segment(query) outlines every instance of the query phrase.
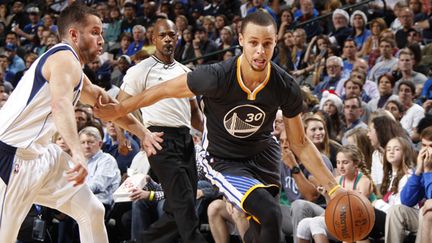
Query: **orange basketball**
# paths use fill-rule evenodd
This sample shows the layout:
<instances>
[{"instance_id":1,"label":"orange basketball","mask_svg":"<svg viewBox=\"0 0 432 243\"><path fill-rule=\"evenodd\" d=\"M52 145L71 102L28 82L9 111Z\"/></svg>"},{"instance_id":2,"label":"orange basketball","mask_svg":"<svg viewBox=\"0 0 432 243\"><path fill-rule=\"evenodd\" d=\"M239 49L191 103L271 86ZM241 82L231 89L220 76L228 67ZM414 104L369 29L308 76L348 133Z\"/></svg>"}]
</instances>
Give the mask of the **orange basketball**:
<instances>
[{"instance_id":1,"label":"orange basketball","mask_svg":"<svg viewBox=\"0 0 432 243\"><path fill-rule=\"evenodd\" d=\"M340 241L355 242L364 239L371 231L373 227L375 219L374 210L369 200L368 200L362 195L356 192L347 191L338 195L330 201L325 211L325 221L329 232Z\"/></svg>"}]
</instances>

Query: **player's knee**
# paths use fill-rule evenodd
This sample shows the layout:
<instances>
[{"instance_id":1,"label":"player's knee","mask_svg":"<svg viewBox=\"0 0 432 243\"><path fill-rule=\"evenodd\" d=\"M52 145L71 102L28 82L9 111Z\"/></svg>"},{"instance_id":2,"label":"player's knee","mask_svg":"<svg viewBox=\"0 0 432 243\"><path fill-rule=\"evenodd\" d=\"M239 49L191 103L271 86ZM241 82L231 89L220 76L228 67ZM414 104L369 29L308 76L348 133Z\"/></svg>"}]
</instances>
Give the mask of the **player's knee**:
<instances>
[{"instance_id":1,"label":"player's knee","mask_svg":"<svg viewBox=\"0 0 432 243\"><path fill-rule=\"evenodd\" d=\"M210 219L208 220L213 219L217 217L220 216L221 212L226 206L225 207L225 202L221 200L216 200L211 203L210 204L207 209L207 214L209 218Z\"/></svg>"},{"instance_id":2,"label":"player's knee","mask_svg":"<svg viewBox=\"0 0 432 243\"><path fill-rule=\"evenodd\" d=\"M105 213L105 209L103 205L100 201L90 201L90 202L88 205L87 209L92 218L104 218Z\"/></svg>"}]
</instances>

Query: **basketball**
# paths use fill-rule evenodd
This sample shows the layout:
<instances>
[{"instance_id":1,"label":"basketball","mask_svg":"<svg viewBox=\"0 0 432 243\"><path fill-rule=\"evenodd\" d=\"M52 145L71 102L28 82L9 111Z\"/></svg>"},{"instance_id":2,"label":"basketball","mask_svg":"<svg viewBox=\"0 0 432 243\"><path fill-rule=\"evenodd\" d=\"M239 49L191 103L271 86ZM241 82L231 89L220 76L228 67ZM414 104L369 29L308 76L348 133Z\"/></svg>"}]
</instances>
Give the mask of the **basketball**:
<instances>
[{"instance_id":1,"label":"basketball","mask_svg":"<svg viewBox=\"0 0 432 243\"><path fill-rule=\"evenodd\" d=\"M341 241L353 242L361 240L367 237L367 236L371 231L373 227L375 219L374 209L368 199L356 192L347 191L339 194L330 201L325 211L325 221L328 231L336 238Z\"/></svg>"}]
</instances>

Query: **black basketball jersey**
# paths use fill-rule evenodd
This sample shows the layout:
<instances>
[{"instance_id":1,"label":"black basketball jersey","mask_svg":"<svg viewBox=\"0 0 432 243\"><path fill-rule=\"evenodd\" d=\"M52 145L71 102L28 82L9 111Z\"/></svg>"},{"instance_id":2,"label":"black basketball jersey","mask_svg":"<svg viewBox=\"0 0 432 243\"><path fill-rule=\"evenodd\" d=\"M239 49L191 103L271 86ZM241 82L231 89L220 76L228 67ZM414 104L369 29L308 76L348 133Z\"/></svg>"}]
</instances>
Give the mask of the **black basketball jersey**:
<instances>
[{"instance_id":1,"label":"black basketball jersey","mask_svg":"<svg viewBox=\"0 0 432 243\"><path fill-rule=\"evenodd\" d=\"M201 66L192 72L188 73L187 80L190 90L198 96L202 95L201 107L203 108L205 130L203 136L203 146L211 155L222 158L241 159L249 158L261 152L270 146L269 140L272 139L273 124L278 107L282 109L284 116L293 117L299 114L302 109L302 98L299 86L295 83L294 79L282 69L275 64L268 65L268 74L266 80L252 92L245 86L242 80L240 70L241 56L226 61L210 65Z\"/></svg>"}]
</instances>

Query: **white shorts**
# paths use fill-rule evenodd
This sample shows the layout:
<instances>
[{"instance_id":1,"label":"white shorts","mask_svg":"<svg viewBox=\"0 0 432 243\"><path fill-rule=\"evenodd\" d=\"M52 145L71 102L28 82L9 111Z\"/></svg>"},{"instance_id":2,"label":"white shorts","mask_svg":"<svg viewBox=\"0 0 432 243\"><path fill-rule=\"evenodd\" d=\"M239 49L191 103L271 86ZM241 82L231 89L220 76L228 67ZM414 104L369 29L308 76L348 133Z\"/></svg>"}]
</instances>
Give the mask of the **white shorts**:
<instances>
[{"instance_id":1,"label":"white shorts","mask_svg":"<svg viewBox=\"0 0 432 243\"><path fill-rule=\"evenodd\" d=\"M21 149L17 149L15 155L9 153L4 149L0 149L0 167L5 167L8 163L12 163L10 177L8 183L4 180L6 173L2 170L2 178L0 182L0 242L14 242L18 233L22 222L28 213L33 203L56 209L60 207L80 190L87 190L91 193L86 185L82 185L74 187L72 183L68 182L65 176L65 172L70 168L68 162L72 159L69 155L65 153L56 145L50 143L47 147L46 153L41 154L37 154ZM5 143L1 143L2 147L4 147Z\"/></svg>"}]
</instances>

